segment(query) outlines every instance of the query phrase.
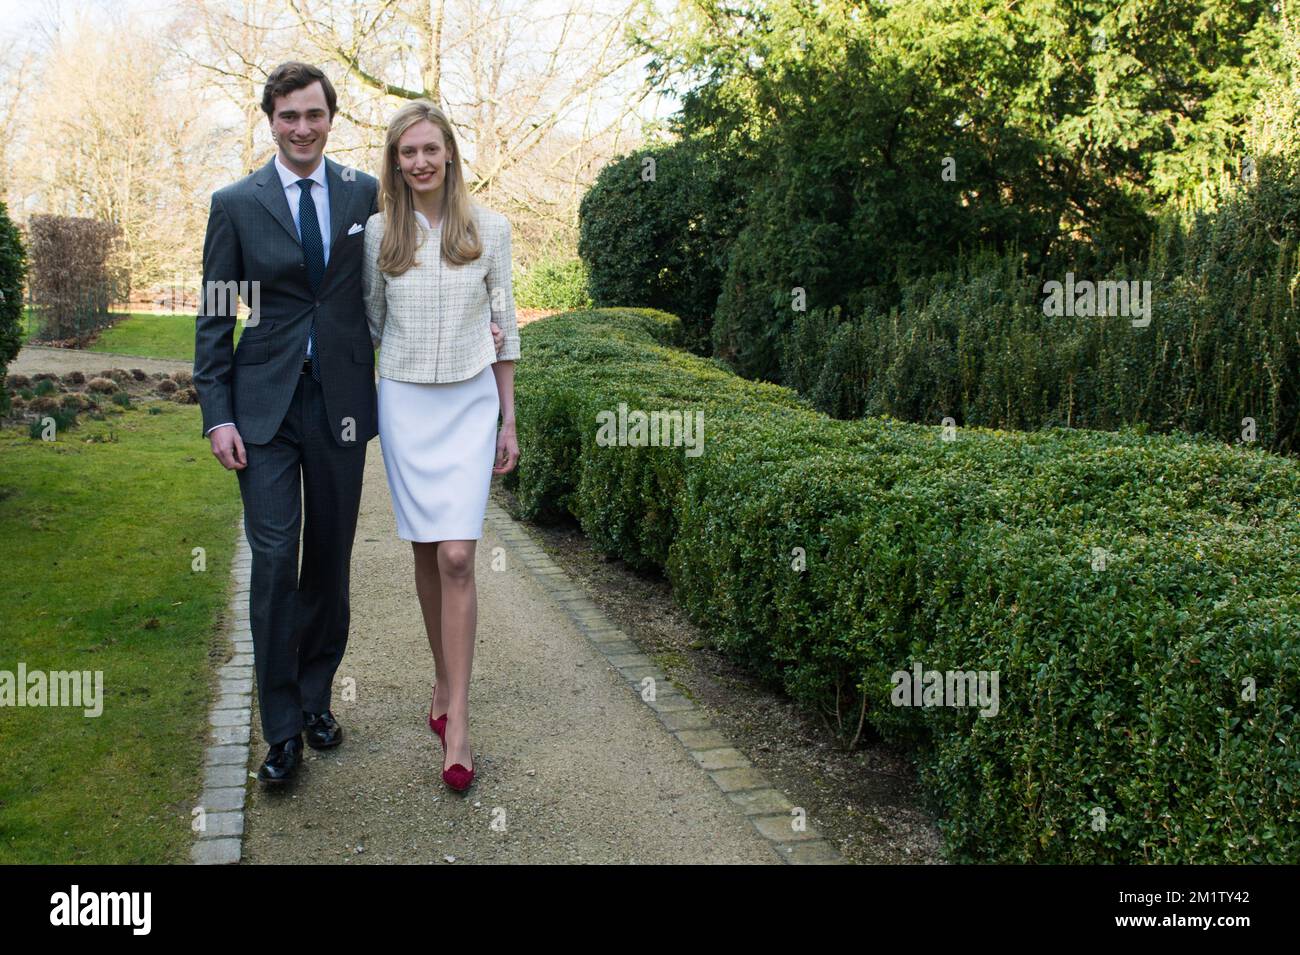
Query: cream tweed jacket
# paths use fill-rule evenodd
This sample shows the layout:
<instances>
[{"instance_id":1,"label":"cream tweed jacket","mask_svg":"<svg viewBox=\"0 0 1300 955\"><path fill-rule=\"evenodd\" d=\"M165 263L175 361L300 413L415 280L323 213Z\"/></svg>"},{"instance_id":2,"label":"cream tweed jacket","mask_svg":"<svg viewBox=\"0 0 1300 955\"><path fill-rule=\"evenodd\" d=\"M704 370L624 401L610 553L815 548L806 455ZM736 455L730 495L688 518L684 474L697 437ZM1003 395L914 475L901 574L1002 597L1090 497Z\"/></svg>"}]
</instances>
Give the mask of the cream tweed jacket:
<instances>
[{"instance_id":1,"label":"cream tweed jacket","mask_svg":"<svg viewBox=\"0 0 1300 955\"><path fill-rule=\"evenodd\" d=\"M417 263L400 276L386 275L376 266L386 221L382 211L369 217L365 226L363 261L363 298L372 340L380 347L379 376L407 382L434 383L461 381L472 377L492 362L519 359L520 343L511 283L511 225L505 216L480 206L473 206L484 253L476 260L459 267L446 262L440 254L442 222L430 230L424 217L417 212L417 223L423 234L423 243L416 251ZM495 320L505 336L502 351L497 355L488 324Z\"/></svg>"}]
</instances>

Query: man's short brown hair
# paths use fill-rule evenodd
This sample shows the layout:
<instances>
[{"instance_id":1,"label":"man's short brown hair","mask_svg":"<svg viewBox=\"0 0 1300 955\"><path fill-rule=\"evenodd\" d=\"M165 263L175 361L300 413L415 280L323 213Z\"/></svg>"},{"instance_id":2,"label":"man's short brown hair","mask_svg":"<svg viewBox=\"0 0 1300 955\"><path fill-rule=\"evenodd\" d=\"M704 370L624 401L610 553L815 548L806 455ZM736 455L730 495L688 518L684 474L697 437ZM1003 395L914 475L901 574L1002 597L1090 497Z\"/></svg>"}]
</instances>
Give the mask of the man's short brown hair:
<instances>
[{"instance_id":1,"label":"man's short brown hair","mask_svg":"<svg viewBox=\"0 0 1300 955\"><path fill-rule=\"evenodd\" d=\"M319 80L325 97L331 122L335 116L337 100L334 88L324 73L318 68L310 64L296 61L281 63L267 76L262 99L262 108L269 119L274 120L274 106L276 98L304 88Z\"/></svg>"}]
</instances>

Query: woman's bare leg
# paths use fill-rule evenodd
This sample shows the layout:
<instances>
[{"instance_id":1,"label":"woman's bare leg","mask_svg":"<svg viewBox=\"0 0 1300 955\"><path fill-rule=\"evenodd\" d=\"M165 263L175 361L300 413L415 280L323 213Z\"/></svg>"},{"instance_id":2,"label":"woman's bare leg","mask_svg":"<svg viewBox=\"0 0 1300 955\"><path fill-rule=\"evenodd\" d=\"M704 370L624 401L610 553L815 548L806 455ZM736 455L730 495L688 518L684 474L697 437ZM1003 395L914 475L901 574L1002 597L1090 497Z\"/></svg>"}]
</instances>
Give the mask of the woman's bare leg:
<instances>
[{"instance_id":1,"label":"woman's bare leg","mask_svg":"<svg viewBox=\"0 0 1300 955\"><path fill-rule=\"evenodd\" d=\"M439 671L441 684L445 679L447 694L446 754L444 769L456 763L472 769L472 754L468 738L469 691L477 616L476 583L474 573L476 540L438 541L437 558L438 575L441 581L441 616L442 658Z\"/></svg>"},{"instance_id":2,"label":"woman's bare leg","mask_svg":"<svg viewBox=\"0 0 1300 955\"><path fill-rule=\"evenodd\" d=\"M447 713L450 696L447 687L447 680L442 676L447 672L443 649L441 620L442 610L442 585L438 567L437 553L439 542L413 542L416 587L429 644L435 663L435 686L432 702L432 716L436 718Z\"/></svg>"}]
</instances>

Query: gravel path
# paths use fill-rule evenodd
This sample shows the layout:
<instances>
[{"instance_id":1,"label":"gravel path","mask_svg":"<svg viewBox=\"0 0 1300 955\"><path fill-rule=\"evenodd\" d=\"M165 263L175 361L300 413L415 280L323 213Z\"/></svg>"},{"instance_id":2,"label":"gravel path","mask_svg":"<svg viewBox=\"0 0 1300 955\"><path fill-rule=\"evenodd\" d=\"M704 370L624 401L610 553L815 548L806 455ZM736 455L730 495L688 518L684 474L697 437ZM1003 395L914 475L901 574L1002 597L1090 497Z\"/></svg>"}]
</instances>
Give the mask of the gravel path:
<instances>
[{"instance_id":1,"label":"gravel path","mask_svg":"<svg viewBox=\"0 0 1300 955\"><path fill-rule=\"evenodd\" d=\"M194 365L191 361L149 358L111 353L49 347L45 346L25 345L8 368L8 373L29 375L46 372L61 375L74 371L92 374L109 368L140 369L150 374L157 372L171 373L180 370L190 371Z\"/></svg>"},{"instance_id":2,"label":"gravel path","mask_svg":"<svg viewBox=\"0 0 1300 955\"><path fill-rule=\"evenodd\" d=\"M452 793L441 782L442 747L426 725L433 666L415 598L410 545L397 539L378 440L369 445L361 512L352 565L352 627L347 654L337 675L333 710L346 734L340 748L321 754L309 749L298 779L285 793L266 792L252 782L247 801L243 860L250 863L374 862L379 863L778 863L782 861L579 631L512 555L489 522L477 549L478 626L472 686L470 735L478 776L466 795ZM255 771L266 751L254 713L250 771ZM505 548L506 570L492 570L495 548ZM355 699L344 699L340 689L355 684Z\"/></svg>"}]
</instances>

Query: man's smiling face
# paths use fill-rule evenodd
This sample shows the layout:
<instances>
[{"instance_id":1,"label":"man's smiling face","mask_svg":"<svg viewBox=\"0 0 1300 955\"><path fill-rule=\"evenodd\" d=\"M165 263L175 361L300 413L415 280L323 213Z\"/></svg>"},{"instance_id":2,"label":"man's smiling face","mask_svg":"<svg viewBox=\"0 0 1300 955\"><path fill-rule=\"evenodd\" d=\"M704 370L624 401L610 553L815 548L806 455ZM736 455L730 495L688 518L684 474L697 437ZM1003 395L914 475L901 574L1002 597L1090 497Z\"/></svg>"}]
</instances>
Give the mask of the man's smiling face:
<instances>
[{"instance_id":1,"label":"man's smiling face","mask_svg":"<svg viewBox=\"0 0 1300 955\"><path fill-rule=\"evenodd\" d=\"M316 167L323 153L331 126L331 118L322 85L318 81L276 99L271 125L277 140L281 161L287 166L306 178Z\"/></svg>"}]
</instances>

